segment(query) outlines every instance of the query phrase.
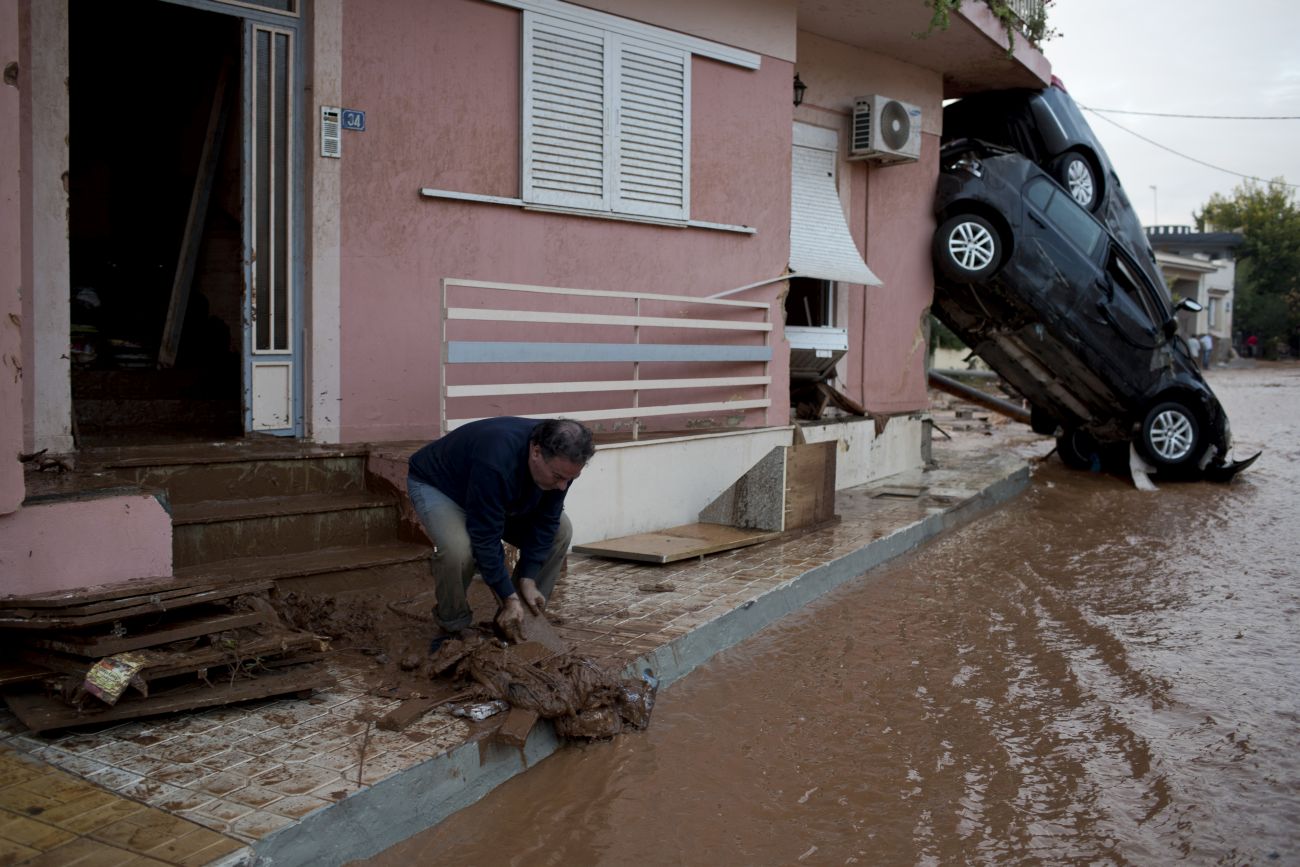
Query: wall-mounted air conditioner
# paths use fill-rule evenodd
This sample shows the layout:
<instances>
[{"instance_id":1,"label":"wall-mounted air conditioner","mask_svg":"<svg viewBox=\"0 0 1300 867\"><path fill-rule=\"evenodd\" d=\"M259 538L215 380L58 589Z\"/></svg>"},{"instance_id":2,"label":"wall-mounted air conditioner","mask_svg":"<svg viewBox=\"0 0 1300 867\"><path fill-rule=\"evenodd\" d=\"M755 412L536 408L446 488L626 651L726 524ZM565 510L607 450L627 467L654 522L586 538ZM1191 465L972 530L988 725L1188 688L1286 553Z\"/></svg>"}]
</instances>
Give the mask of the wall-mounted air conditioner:
<instances>
[{"instance_id":1,"label":"wall-mounted air conditioner","mask_svg":"<svg viewBox=\"0 0 1300 867\"><path fill-rule=\"evenodd\" d=\"M921 108L883 95L868 95L855 99L849 159L874 161L885 164L917 161L921 145Z\"/></svg>"}]
</instances>

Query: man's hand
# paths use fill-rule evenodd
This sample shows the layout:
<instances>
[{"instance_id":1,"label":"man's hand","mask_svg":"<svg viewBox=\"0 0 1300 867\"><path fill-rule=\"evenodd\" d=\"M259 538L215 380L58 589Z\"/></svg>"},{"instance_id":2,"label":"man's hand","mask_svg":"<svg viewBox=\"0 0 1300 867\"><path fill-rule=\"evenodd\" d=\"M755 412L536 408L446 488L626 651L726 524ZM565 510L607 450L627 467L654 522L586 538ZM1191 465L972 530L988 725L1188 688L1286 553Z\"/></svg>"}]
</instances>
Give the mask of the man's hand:
<instances>
[{"instance_id":1,"label":"man's hand","mask_svg":"<svg viewBox=\"0 0 1300 867\"><path fill-rule=\"evenodd\" d=\"M546 604L546 599L537 588L535 581L529 578L522 578L519 583L519 594L530 611L535 615L539 615L544 611Z\"/></svg>"},{"instance_id":2,"label":"man's hand","mask_svg":"<svg viewBox=\"0 0 1300 867\"><path fill-rule=\"evenodd\" d=\"M497 625L510 641L518 643L522 640L522 625L524 617L524 605L517 593L507 597L504 601L502 610L498 614L496 620Z\"/></svg>"}]
</instances>

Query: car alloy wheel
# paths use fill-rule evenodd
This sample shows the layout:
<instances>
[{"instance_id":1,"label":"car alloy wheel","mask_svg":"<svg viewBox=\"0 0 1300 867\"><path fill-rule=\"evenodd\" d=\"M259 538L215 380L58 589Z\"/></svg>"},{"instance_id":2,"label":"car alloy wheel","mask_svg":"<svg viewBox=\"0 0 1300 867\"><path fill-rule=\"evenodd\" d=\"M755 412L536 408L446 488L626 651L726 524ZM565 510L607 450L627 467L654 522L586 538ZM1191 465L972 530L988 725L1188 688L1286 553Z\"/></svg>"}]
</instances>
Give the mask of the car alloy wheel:
<instances>
[{"instance_id":1,"label":"car alloy wheel","mask_svg":"<svg viewBox=\"0 0 1300 867\"><path fill-rule=\"evenodd\" d=\"M1147 414L1142 427L1142 445L1147 457L1158 465L1172 467L1183 465L1192 459L1197 452L1200 438L1199 424L1196 417L1188 408L1178 401L1168 401L1154 406Z\"/></svg>"},{"instance_id":2,"label":"car alloy wheel","mask_svg":"<svg viewBox=\"0 0 1300 867\"><path fill-rule=\"evenodd\" d=\"M1081 155L1072 153L1064 156L1059 169L1059 178L1075 201L1091 211L1095 209L1097 194L1097 185L1092 166L1086 158Z\"/></svg>"},{"instance_id":3,"label":"car alloy wheel","mask_svg":"<svg viewBox=\"0 0 1300 867\"><path fill-rule=\"evenodd\" d=\"M991 275L1000 265L1002 243L998 232L990 222L980 216L972 214L963 214L950 218L941 225L935 234L934 249L938 266L945 275L959 282L977 282Z\"/></svg>"}]
</instances>

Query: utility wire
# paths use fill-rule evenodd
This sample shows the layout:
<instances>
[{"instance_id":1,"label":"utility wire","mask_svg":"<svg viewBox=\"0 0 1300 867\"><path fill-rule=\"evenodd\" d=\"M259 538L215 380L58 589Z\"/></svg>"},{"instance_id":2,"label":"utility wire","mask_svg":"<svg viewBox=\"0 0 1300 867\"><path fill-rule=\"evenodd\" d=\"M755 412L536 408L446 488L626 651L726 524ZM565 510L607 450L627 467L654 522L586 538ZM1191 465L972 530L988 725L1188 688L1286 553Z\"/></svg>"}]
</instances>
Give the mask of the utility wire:
<instances>
[{"instance_id":1,"label":"utility wire","mask_svg":"<svg viewBox=\"0 0 1300 867\"><path fill-rule=\"evenodd\" d=\"M1257 116L1235 115L1208 115L1152 112L1084 107L1090 111L1101 114L1117 114L1156 117L1211 120L1300 120L1300 116Z\"/></svg>"},{"instance_id":2,"label":"utility wire","mask_svg":"<svg viewBox=\"0 0 1300 867\"><path fill-rule=\"evenodd\" d=\"M1172 154L1209 168L1245 179L1258 182L1267 186L1275 183L1294 189L1300 189L1300 185L1278 181L1269 180L1224 168L1182 153L1131 130L1096 110L1085 106L1080 107L1095 114L1101 119L1147 143Z\"/></svg>"}]
</instances>

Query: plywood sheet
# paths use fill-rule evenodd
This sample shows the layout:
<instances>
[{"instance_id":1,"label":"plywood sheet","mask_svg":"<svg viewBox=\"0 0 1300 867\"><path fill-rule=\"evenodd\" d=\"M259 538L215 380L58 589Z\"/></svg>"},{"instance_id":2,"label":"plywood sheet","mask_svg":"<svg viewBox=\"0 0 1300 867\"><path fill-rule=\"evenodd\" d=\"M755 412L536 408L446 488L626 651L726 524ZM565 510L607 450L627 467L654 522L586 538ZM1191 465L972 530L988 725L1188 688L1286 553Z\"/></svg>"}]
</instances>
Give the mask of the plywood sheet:
<instances>
[{"instance_id":1,"label":"plywood sheet","mask_svg":"<svg viewBox=\"0 0 1300 867\"><path fill-rule=\"evenodd\" d=\"M653 532L621 537L573 547L574 552L645 562L666 563L760 543L780 536L777 532L742 528L713 523L695 523Z\"/></svg>"}]
</instances>

